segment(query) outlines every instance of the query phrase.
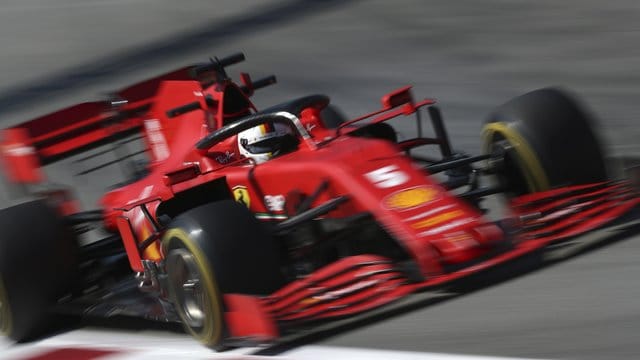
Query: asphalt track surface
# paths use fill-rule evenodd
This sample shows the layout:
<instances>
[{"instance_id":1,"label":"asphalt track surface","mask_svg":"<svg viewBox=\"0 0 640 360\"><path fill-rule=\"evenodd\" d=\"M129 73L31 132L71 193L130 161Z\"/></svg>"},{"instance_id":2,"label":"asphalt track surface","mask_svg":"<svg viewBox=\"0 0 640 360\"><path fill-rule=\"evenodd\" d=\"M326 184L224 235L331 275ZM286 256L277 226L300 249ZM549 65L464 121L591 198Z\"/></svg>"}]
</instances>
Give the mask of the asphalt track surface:
<instances>
[{"instance_id":1,"label":"asphalt track surface","mask_svg":"<svg viewBox=\"0 0 640 360\"><path fill-rule=\"evenodd\" d=\"M640 4L635 1L462 1L367 1L345 0L306 1L104 0L13 0L0 3L0 120L7 126L60 107L95 98L127 84L214 55L219 56L242 49L250 60L237 68L257 76L277 73L280 84L255 96L258 106L312 93L328 93L349 116L377 109L380 95L404 84L414 84L416 96L439 98L455 148L470 152L478 151L480 124L492 107L526 91L552 84L570 88L589 104L601 120L602 136L611 155L640 155L640 131L638 127L640 76ZM304 338L297 343L382 349L541 358L602 359L631 359L640 355L640 263L640 236L603 243L590 251L466 294L414 301L404 309ZM97 192L89 183L86 189Z\"/></svg>"}]
</instances>

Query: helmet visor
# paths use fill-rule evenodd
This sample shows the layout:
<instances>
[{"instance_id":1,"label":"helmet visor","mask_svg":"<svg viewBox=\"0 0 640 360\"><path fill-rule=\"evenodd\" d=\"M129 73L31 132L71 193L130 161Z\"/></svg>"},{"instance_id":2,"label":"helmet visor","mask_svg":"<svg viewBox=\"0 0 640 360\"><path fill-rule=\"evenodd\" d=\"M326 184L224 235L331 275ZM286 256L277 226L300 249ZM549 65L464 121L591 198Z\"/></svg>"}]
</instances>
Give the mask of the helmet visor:
<instances>
[{"instance_id":1,"label":"helmet visor","mask_svg":"<svg viewBox=\"0 0 640 360\"><path fill-rule=\"evenodd\" d=\"M275 136L270 138L256 142L252 144L243 144L244 148L251 153L255 154L259 154L273 152L277 151L280 147L280 144L282 140L282 136Z\"/></svg>"}]
</instances>

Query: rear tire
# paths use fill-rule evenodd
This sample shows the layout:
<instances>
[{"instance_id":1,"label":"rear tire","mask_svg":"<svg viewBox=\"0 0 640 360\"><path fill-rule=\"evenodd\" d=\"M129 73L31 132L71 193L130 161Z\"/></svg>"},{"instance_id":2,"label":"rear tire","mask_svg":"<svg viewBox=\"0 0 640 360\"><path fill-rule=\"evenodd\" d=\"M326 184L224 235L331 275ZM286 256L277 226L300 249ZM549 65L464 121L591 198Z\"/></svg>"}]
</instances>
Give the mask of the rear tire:
<instances>
[{"instance_id":1,"label":"rear tire","mask_svg":"<svg viewBox=\"0 0 640 360\"><path fill-rule=\"evenodd\" d=\"M284 282L278 257L279 253L268 231L249 211L246 207L234 201L226 200L204 205L190 210L176 217L167 229L162 241L168 278L169 295L186 330L196 339L206 346L218 350L223 349L228 333L224 320L223 294L230 293L257 295L268 295L282 286Z\"/></svg>"},{"instance_id":2,"label":"rear tire","mask_svg":"<svg viewBox=\"0 0 640 360\"><path fill-rule=\"evenodd\" d=\"M335 106L331 104L328 96L324 95L311 95L296 99L261 110L260 113L275 113L281 111L289 112L297 116L305 109L311 107L322 110L320 111L323 124L326 128L335 129L347 120L343 113Z\"/></svg>"},{"instance_id":3,"label":"rear tire","mask_svg":"<svg viewBox=\"0 0 640 360\"><path fill-rule=\"evenodd\" d=\"M322 121L325 127L329 129L336 129L342 124L347 121L346 117L336 106L329 104L321 111L321 115Z\"/></svg>"},{"instance_id":4,"label":"rear tire","mask_svg":"<svg viewBox=\"0 0 640 360\"><path fill-rule=\"evenodd\" d=\"M556 187L603 181L607 179L604 153L592 128L594 121L587 111L582 108L577 101L563 91L553 88L536 90L516 98L497 108L490 116L483 129L484 153L504 153L504 160L498 168L498 177L501 183L507 187L509 192L516 195L547 190Z\"/></svg>"},{"instance_id":5,"label":"rear tire","mask_svg":"<svg viewBox=\"0 0 640 360\"><path fill-rule=\"evenodd\" d=\"M0 241L0 333L16 341L27 341L43 333L48 327L49 311L58 299L69 292L77 273L77 243L75 238L57 213L43 201L37 200L0 210L0 230L2 234Z\"/></svg>"}]
</instances>

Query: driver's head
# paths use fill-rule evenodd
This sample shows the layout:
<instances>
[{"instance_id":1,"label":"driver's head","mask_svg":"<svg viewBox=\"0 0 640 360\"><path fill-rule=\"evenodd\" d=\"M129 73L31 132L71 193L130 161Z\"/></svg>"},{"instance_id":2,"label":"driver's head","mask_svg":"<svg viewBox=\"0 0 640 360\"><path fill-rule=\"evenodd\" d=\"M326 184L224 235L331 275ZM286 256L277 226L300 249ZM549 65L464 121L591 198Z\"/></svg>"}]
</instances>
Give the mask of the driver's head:
<instances>
[{"instance_id":1,"label":"driver's head","mask_svg":"<svg viewBox=\"0 0 640 360\"><path fill-rule=\"evenodd\" d=\"M252 159L258 164L262 163L282 153L290 151L293 147L297 146L297 142L290 127L286 125L276 122L269 122L238 133L238 146L240 154L244 156Z\"/></svg>"}]
</instances>

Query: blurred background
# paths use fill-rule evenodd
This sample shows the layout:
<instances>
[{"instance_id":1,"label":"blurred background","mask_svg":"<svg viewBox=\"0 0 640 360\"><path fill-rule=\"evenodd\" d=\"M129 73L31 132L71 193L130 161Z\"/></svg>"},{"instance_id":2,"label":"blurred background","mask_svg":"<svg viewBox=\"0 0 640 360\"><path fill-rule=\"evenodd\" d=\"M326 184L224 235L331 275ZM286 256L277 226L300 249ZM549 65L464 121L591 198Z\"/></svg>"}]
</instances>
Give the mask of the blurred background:
<instances>
[{"instance_id":1,"label":"blurred background","mask_svg":"<svg viewBox=\"0 0 640 360\"><path fill-rule=\"evenodd\" d=\"M379 108L379 96L406 84L414 84L416 97L438 98L455 148L469 152L478 152L481 123L492 108L524 92L550 85L570 88L599 116L603 139L611 155L640 155L639 127L640 51L640 3L634 0L599 1L591 0L486 1L360 0L5 0L0 3L0 125L8 126L75 103L97 99L120 87L194 62L239 51L246 53L248 61L229 70L231 74L246 70L256 78L275 73L280 84L257 93L255 100L260 107L311 93L326 93L350 117ZM393 349L537 357L593 359L632 358L640 353L637 341L640 330L640 266L637 261L638 239L621 242L506 284L325 339L322 343Z\"/></svg>"}]
</instances>

